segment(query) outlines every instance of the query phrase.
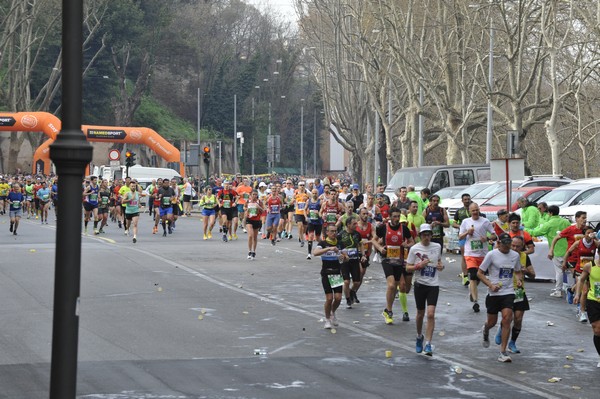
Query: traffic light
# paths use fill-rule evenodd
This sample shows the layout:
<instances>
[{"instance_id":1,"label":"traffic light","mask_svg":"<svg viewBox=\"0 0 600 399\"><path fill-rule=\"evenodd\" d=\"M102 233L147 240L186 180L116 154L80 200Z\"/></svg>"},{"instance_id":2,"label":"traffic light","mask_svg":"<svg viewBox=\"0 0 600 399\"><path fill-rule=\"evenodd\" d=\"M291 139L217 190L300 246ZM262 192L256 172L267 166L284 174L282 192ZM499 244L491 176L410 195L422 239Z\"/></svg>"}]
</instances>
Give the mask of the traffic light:
<instances>
[{"instance_id":1,"label":"traffic light","mask_svg":"<svg viewBox=\"0 0 600 399\"><path fill-rule=\"evenodd\" d=\"M135 153L130 151L127 151L125 155L126 155L126 161L125 163L126 167L131 167L135 165L136 163Z\"/></svg>"},{"instance_id":2,"label":"traffic light","mask_svg":"<svg viewBox=\"0 0 600 399\"><path fill-rule=\"evenodd\" d=\"M210 148L209 146L205 146L203 149L203 157L204 163L209 164L210 162Z\"/></svg>"}]
</instances>

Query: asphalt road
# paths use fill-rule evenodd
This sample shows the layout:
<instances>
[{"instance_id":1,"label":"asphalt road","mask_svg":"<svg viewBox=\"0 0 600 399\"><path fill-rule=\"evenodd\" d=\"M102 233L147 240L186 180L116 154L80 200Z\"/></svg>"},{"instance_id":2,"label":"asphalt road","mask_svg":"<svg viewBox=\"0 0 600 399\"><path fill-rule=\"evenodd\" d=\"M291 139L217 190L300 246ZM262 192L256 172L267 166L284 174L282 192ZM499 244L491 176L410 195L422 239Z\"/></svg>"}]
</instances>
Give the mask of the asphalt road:
<instances>
[{"instance_id":1,"label":"asphalt road","mask_svg":"<svg viewBox=\"0 0 600 399\"><path fill-rule=\"evenodd\" d=\"M340 324L335 333L323 329L323 295L319 276L320 260L305 260L306 252L295 239L272 246L266 241L260 241L255 262L247 260L246 234L241 233L238 241L223 243L217 235L210 241L201 240L201 224L197 216L180 220L172 236L151 235L150 218L146 215L141 219L137 245L112 223L104 235L83 237L78 384L78 398L313 398L329 396L351 398L507 398L598 397L600 371L589 324L576 322L574 308L563 300L548 297L552 283L527 283L532 310L526 313L523 330L517 343L523 353L512 355L513 363L497 363L498 347L482 348L481 329L486 313L474 314L467 298L467 289L460 285L458 256L446 254L434 338L434 357L415 354L414 299L409 295L411 321L385 325L381 313L384 306L385 282L380 264L373 263L359 292L360 304L337 312ZM43 226L32 220L24 220L16 238L8 233L8 216L0 216L0 327L0 398L23 399L48 398L51 344L55 222ZM395 314L400 315L399 302L395 302ZM562 379L556 383L547 381L554 376Z\"/></svg>"}]
</instances>

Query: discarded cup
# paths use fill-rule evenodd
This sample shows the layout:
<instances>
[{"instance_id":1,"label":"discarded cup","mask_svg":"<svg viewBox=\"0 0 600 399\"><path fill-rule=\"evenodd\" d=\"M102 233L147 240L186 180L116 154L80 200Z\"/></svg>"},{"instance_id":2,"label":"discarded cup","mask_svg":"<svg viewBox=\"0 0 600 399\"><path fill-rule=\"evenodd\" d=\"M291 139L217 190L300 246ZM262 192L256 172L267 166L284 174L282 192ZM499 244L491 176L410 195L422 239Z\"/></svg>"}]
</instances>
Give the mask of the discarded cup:
<instances>
[{"instance_id":1,"label":"discarded cup","mask_svg":"<svg viewBox=\"0 0 600 399\"><path fill-rule=\"evenodd\" d=\"M462 369L460 366L452 366L451 369L451 371L457 374L461 374L463 370Z\"/></svg>"},{"instance_id":2,"label":"discarded cup","mask_svg":"<svg viewBox=\"0 0 600 399\"><path fill-rule=\"evenodd\" d=\"M562 378L558 377L553 377L547 380L549 381L547 382L554 383L558 382L562 380Z\"/></svg>"},{"instance_id":3,"label":"discarded cup","mask_svg":"<svg viewBox=\"0 0 600 399\"><path fill-rule=\"evenodd\" d=\"M547 321L547 326L554 326L554 323L550 321Z\"/></svg>"},{"instance_id":4,"label":"discarded cup","mask_svg":"<svg viewBox=\"0 0 600 399\"><path fill-rule=\"evenodd\" d=\"M385 353L385 357L387 358L391 358L392 356L392 351L390 350L386 350Z\"/></svg>"}]
</instances>

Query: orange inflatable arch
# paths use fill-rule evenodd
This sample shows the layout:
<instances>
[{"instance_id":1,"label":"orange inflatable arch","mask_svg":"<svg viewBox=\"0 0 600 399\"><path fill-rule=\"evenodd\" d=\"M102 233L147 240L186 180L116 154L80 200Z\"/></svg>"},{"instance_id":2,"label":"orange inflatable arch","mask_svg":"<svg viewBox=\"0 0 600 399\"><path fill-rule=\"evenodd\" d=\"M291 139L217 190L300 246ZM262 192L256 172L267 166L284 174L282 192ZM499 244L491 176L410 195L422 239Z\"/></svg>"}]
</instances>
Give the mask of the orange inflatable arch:
<instances>
[{"instance_id":1,"label":"orange inflatable arch","mask_svg":"<svg viewBox=\"0 0 600 399\"><path fill-rule=\"evenodd\" d=\"M167 161L179 164L179 173L184 176L185 168L180 155L180 151L167 141L154 130L142 127L118 127L83 125L82 130L89 142L105 142L126 143L144 145L150 148L159 156ZM61 122L55 115L44 112L21 112L15 113L0 114L0 131L41 131L50 138L34 152L33 173L42 172L46 174L50 174L50 146L56 139L61 127Z\"/></svg>"}]
</instances>

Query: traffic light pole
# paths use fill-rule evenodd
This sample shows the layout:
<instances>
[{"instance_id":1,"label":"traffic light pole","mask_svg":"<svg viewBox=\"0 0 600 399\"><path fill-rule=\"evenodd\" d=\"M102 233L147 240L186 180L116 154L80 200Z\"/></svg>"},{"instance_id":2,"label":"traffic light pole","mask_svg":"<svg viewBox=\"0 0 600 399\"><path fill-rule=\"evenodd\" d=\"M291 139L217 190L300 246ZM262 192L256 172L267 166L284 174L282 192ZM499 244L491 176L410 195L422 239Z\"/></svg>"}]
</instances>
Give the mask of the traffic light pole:
<instances>
[{"instance_id":1,"label":"traffic light pole","mask_svg":"<svg viewBox=\"0 0 600 399\"><path fill-rule=\"evenodd\" d=\"M126 178L130 177L129 176L129 167L130 166L126 165Z\"/></svg>"}]
</instances>

